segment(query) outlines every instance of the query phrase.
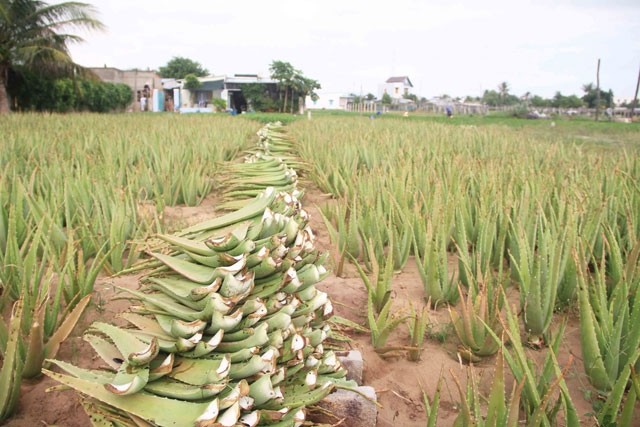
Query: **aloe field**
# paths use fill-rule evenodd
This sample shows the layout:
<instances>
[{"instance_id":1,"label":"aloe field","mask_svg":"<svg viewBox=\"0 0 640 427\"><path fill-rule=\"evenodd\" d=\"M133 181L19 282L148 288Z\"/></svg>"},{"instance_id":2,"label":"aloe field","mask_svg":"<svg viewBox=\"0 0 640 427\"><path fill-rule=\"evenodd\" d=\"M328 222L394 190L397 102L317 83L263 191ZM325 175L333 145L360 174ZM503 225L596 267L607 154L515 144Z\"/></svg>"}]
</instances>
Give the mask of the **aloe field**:
<instances>
[{"instance_id":1,"label":"aloe field","mask_svg":"<svg viewBox=\"0 0 640 427\"><path fill-rule=\"evenodd\" d=\"M364 357L364 384L376 388L379 426L632 426L640 424L640 140L639 125L562 120L554 122L482 117L454 118L314 114L312 118L209 115L14 115L0 118L0 355L0 420L10 425L120 426L159 425L313 425L315 404L335 389L356 387L336 357L347 349L358 349Z\"/></svg>"}]
</instances>

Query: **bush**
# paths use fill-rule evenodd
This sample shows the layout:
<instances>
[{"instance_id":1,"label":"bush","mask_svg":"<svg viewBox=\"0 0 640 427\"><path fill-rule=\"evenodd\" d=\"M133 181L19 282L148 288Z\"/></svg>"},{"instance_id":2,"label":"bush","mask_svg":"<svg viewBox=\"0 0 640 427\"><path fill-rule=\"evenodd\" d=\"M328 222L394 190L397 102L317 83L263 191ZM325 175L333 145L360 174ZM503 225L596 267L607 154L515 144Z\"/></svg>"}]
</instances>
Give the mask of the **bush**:
<instances>
[{"instance_id":1,"label":"bush","mask_svg":"<svg viewBox=\"0 0 640 427\"><path fill-rule=\"evenodd\" d=\"M66 78L48 78L32 73L22 73L16 80L14 86L11 91L11 95L16 98L18 109L25 111L46 111L63 113L73 111L106 112L117 110L122 111L130 104L133 98L133 93L130 87L125 84L116 84L86 79L82 80Z\"/></svg>"}]
</instances>

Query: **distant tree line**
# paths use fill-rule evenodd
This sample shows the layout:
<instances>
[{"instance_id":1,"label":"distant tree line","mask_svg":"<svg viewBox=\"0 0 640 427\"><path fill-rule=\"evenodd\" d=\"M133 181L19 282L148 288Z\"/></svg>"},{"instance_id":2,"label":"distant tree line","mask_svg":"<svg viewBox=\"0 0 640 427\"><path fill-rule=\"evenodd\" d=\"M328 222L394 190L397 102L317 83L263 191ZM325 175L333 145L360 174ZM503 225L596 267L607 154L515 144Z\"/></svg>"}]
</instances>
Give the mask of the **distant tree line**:
<instances>
[{"instance_id":1,"label":"distant tree line","mask_svg":"<svg viewBox=\"0 0 640 427\"><path fill-rule=\"evenodd\" d=\"M508 83L503 82L498 85L497 90L485 90L482 97L467 97L464 101L471 102L480 102L492 107L511 106L520 106L524 104L536 108L562 108L566 109L573 108L596 108L596 104L598 97L598 89L591 83L583 85L582 89L584 94L581 98L576 95L564 95L559 91L551 98L545 98L528 92L519 97L508 92L510 89ZM605 91L599 90L600 108L608 108L614 106L614 96L612 90Z\"/></svg>"}]
</instances>

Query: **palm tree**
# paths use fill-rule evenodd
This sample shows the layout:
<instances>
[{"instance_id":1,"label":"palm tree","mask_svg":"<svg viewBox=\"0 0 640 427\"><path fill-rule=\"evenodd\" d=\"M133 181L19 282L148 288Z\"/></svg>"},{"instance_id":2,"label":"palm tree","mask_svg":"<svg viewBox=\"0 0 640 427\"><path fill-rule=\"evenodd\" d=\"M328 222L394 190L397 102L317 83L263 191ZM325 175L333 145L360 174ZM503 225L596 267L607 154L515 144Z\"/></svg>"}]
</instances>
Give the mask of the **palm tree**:
<instances>
[{"instance_id":1,"label":"palm tree","mask_svg":"<svg viewBox=\"0 0 640 427\"><path fill-rule=\"evenodd\" d=\"M84 41L81 37L66 32L71 29L93 29L100 30L104 28L103 24L94 17L95 9L89 4L77 2L65 2L51 5L43 1L31 0L0 0L0 114L7 114L10 110L8 94L9 72L18 68L34 68L65 73L70 73L79 69L70 56L67 44Z\"/></svg>"},{"instance_id":2,"label":"palm tree","mask_svg":"<svg viewBox=\"0 0 640 427\"><path fill-rule=\"evenodd\" d=\"M313 79L305 77L298 71L294 76L292 82L292 88L298 96L298 105L299 113L303 115L304 109L304 104L306 96L310 96L312 100L317 100L318 96L315 90L317 89L321 89L321 86L319 82ZM293 112L293 98L292 100L292 114Z\"/></svg>"},{"instance_id":3,"label":"palm tree","mask_svg":"<svg viewBox=\"0 0 640 427\"><path fill-rule=\"evenodd\" d=\"M287 105L289 91L292 89L293 81L296 71L290 63L284 61L274 60L270 66L271 78L278 81L278 85L281 98L284 91L284 102L281 108L281 112L285 112Z\"/></svg>"},{"instance_id":4,"label":"palm tree","mask_svg":"<svg viewBox=\"0 0 640 427\"><path fill-rule=\"evenodd\" d=\"M502 104L503 105L507 104L506 103L506 98L509 93L509 86L507 82L503 82L498 85L498 90Z\"/></svg>"},{"instance_id":5,"label":"palm tree","mask_svg":"<svg viewBox=\"0 0 640 427\"><path fill-rule=\"evenodd\" d=\"M582 89L585 93L589 93L595 90L594 84L592 83L582 84Z\"/></svg>"}]
</instances>

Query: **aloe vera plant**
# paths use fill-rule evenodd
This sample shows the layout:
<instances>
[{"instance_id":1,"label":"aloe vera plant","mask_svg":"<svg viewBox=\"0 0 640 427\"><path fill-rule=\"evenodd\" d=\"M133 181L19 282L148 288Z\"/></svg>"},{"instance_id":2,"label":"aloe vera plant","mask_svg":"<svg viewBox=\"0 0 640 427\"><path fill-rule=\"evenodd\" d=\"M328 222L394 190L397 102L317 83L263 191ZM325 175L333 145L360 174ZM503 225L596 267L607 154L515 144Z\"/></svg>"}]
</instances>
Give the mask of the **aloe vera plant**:
<instances>
[{"instance_id":1,"label":"aloe vera plant","mask_svg":"<svg viewBox=\"0 0 640 427\"><path fill-rule=\"evenodd\" d=\"M426 427L437 427L439 409L440 405L440 401L442 385L443 381L443 376L441 375L437 386L432 399L430 401L427 394L423 389L422 393L423 399L423 403L425 410L427 420Z\"/></svg>"},{"instance_id":2,"label":"aloe vera plant","mask_svg":"<svg viewBox=\"0 0 640 427\"><path fill-rule=\"evenodd\" d=\"M19 252L18 264L12 266L12 272L19 281L20 314L21 320L20 355L23 364L21 375L28 378L39 376L45 358L55 356L61 343L70 333L89 302L90 296L75 294L73 301L64 308L62 297L66 290L64 283L59 283L52 296L52 275L49 266L51 247L45 243L44 235L50 228L43 220L29 235L25 242L28 245ZM11 322L7 326L0 318L0 337L7 337ZM4 339L0 339L0 349L3 353L8 345Z\"/></svg>"},{"instance_id":3,"label":"aloe vera plant","mask_svg":"<svg viewBox=\"0 0 640 427\"><path fill-rule=\"evenodd\" d=\"M454 423L455 427L469 427L473 426L484 427L516 427L520 425L519 414L520 399L524 384L524 380L514 384L508 400L505 391L505 373L504 358L501 350L497 357L493 380L489 394L487 407L485 416L480 399L481 394L479 390L476 377L471 369L467 367L467 385L464 391L458 378L451 372L452 377L458 390L460 398L461 410Z\"/></svg>"},{"instance_id":4,"label":"aloe vera plant","mask_svg":"<svg viewBox=\"0 0 640 427\"><path fill-rule=\"evenodd\" d=\"M516 272L520 289L521 308L524 313L524 322L530 345L540 348L546 341L545 336L553 318L558 292L558 287L562 279L570 248L566 239L566 230L554 233L540 222L534 230L532 240L529 241L523 228L514 229L514 243L517 247L516 254L511 254L512 267Z\"/></svg>"},{"instance_id":5,"label":"aloe vera plant","mask_svg":"<svg viewBox=\"0 0 640 427\"><path fill-rule=\"evenodd\" d=\"M520 330L517 315L505 304L505 317L502 321L504 334L511 344L511 350L507 350L502 344L503 338L496 335L491 329L487 328L487 332L492 336L496 343L501 343L504 358L516 381L523 384L520 405L526 416L531 426L550 426L559 416L559 411L562 410L566 425L579 425L580 421L566 384L564 380L568 367L563 371L560 367L556 357L566 324L565 320L552 337L542 367L538 369L535 364L527 355L520 336ZM556 403L551 403L554 398Z\"/></svg>"},{"instance_id":6,"label":"aloe vera plant","mask_svg":"<svg viewBox=\"0 0 640 427\"><path fill-rule=\"evenodd\" d=\"M394 269L393 244L388 249L386 257L383 261L385 263L381 266L375 256L375 249L372 241L369 241L365 250L370 256L372 267L372 274L370 278L361 266L356 260L355 265L366 288L368 297L371 301L373 307L377 313L381 312L385 306L389 302L392 288L392 281Z\"/></svg>"},{"instance_id":7,"label":"aloe vera plant","mask_svg":"<svg viewBox=\"0 0 640 427\"><path fill-rule=\"evenodd\" d=\"M411 348L408 352L408 359L412 361L419 361L423 351L422 347L429 322L428 305L423 307L421 311L416 311L412 304L410 307L410 315L408 323L408 327L410 339Z\"/></svg>"},{"instance_id":8,"label":"aloe vera plant","mask_svg":"<svg viewBox=\"0 0 640 427\"><path fill-rule=\"evenodd\" d=\"M384 347L390 334L403 322L410 316L407 315L399 315L391 313L392 300L388 300L377 315L374 304L371 296L369 296L367 306L367 314L368 324L371 335L371 341L374 348L380 350Z\"/></svg>"},{"instance_id":9,"label":"aloe vera plant","mask_svg":"<svg viewBox=\"0 0 640 427\"><path fill-rule=\"evenodd\" d=\"M7 339L2 353L3 359L3 364L0 370L0 421L4 421L11 416L17 405L19 397L22 373L24 365L19 353L19 343L21 332L21 328L23 308L23 303L22 299L18 299L18 301L14 304L8 330L6 335Z\"/></svg>"},{"instance_id":10,"label":"aloe vera plant","mask_svg":"<svg viewBox=\"0 0 640 427\"><path fill-rule=\"evenodd\" d=\"M459 295L457 291L455 276L453 272L449 272L448 263L448 253L446 249L448 241L448 237L442 233L435 234L434 226L429 220L426 224L424 246L420 247L414 238L414 247L415 259L424 290L424 298L436 306L440 303L451 304L455 304Z\"/></svg>"},{"instance_id":11,"label":"aloe vera plant","mask_svg":"<svg viewBox=\"0 0 640 427\"><path fill-rule=\"evenodd\" d=\"M359 233L357 203L353 202L343 211L342 204L338 204L332 209L326 208L320 211L322 217L331 239L337 247L338 256L336 262L336 275L340 278L343 274L345 260L349 258L357 261L361 253L362 247L362 240ZM323 210L327 210L326 214Z\"/></svg>"},{"instance_id":12,"label":"aloe vera plant","mask_svg":"<svg viewBox=\"0 0 640 427\"><path fill-rule=\"evenodd\" d=\"M494 341L493 336L501 336L502 328L499 318L502 305L502 293L499 289L489 292L488 287L493 286L485 282L480 284L476 287L469 288L466 300L463 295L463 290L459 288L461 299L459 311L449 308L450 316L457 336L461 343L458 349L458 355L468 362L478 362L484 357L493 355L500 349L501 343ZM491 329L493 335L488 332L487 328Z\"/></svg>"},{"instance_id":13,"label":"aloe vera plant","mask_svg":"<svg viewBox=\"0 0 640 427\"><path fill-rule=\"evenodd\" d=\"M621 397L620 387L624 388L629 378L629 367L636 364L640 351L640 329L637 325L640 321L640 289L637 285L632 288L629 279L637 278L637 252L632 250L627 269L618 282L608 286L605 274L606 262L604 254L594 265L595 273L591 277L584 262L576 261L580 266L577 273L579 289L578 295L580 314L581 345L584 358L584 368L591 384L598 390L606 395ZM577 251L573 255L577 259Z\"/></svg>"}]
</instances>

